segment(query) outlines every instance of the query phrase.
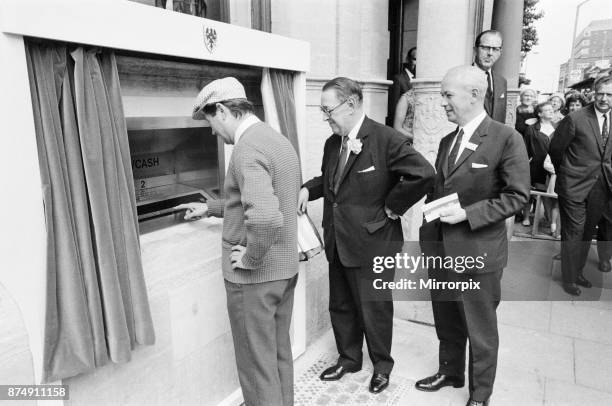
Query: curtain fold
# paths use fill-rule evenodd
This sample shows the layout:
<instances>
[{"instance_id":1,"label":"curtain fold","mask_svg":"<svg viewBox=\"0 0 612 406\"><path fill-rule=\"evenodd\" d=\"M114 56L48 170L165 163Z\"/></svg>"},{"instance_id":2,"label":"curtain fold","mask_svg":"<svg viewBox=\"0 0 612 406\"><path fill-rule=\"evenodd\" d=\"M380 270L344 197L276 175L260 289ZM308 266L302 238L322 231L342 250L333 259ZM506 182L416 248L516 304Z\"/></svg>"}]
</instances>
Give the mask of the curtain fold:
<instances>
[{"instance_id":1,"label":"curtain fold","mask_svg":"<svg viewBox=\"0 0 612 406\"><path fill-rule=\"evenodd\" d=\"M282 133L277 112L274 94L271 81L269 68L263 68L261 86L262 102L264 110L265 118L266 123L274 129L280 133Z\"/></svg>"},{"instance_id":2,"label":"curtain fold","mask_svg":"<svg viewBox=\"0 0 612 406\"><path fill-rule=\"evenodd\" d=\"M47 286L43 382L49 382L75 375L107 363L128 361L135 344L153 344L154 335L140 255L136 209L128 143L114 54L80 47L71 51L64 46L37 43L32 41L27 43L27 57L32 96L47 229Z\"/></svg>"},{"instance_id":3,"label":"curtain fold","mask_svg":"<svg viewBox=\"0 0 612 406\"><path fill-rule=\"evenodd\" d=\"M291 142L299 156L300 152L296 119L296 109L294 93L294 72L275 69L269 69L269 74L280 130Z\"/></svg>"}]
</instances>

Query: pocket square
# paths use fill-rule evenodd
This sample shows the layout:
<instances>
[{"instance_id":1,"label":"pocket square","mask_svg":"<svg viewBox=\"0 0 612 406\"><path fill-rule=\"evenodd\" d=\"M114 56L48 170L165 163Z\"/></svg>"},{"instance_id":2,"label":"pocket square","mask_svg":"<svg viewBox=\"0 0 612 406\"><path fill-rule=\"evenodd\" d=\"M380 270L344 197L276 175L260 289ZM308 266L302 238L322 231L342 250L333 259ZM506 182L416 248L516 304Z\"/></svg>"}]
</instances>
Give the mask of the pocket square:
<instances>
[{"instance_id":1,"label":"pocket square","mask_svg":"<svg viewBox=\"0 0 612 406\"><path fill-rule=\"evenodd\" d=\"M367 168L362 170L358 171L358 173L365 173L370 172L375 170L375 167L373 166L371 166Z\"/></svg>"},{"instance_id":2,"label":"pocket square","mask_svg":"<svg viewBox=\"0 0 612 406\"><path fill-rule=\"evenodd\" d=\"M472 164L472 168L487 168L488 166L487 164L473 163Z\"/></svg>"}]
</instances>

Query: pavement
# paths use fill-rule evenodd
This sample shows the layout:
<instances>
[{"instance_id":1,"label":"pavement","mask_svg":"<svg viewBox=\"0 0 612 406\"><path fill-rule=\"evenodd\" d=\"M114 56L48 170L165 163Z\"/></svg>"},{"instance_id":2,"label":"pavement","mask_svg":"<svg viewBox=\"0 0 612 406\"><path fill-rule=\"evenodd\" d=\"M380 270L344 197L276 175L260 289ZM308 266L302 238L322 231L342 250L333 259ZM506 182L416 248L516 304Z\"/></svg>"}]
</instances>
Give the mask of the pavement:
<instances>
[{"instance_id":1,"label":"pavement","mask_svg":"<svg viewBox=\"0 0 612 406\"><path fill-rule=\"evenodd\" d=\"M550 258L558 251L558 242L527 245L513 239L510 245L510 261L502 282L507 300L503 300L498 309L500 343L497 374L491 405L612 405L612 274L601 274L596 269L596 256L593 248L584 274L595 281L594 290L583 289L582 300L575 300L561 290L559 279L559 264ZM446 387L435 393L420 392L413 387L416 381L437 372L438 345L429 302L413 302L396 305L392 354L395 360L390 387L381 394L373 395L368 393L368 384L372 369L364 346L364 369L356 374L348 374L337 382L321 382L317 374L336 360L335 344L331 330L311 345L295 364L296 390L296 405L429 405L465 405L469 396L467 387L457 389ZM537 284L547 280L548 296L561 300L512 300L518 285L526 283L516 275L533 277L527 282ZM540 299L541 288L532 297Z\"/></svg>"}]
</instances>

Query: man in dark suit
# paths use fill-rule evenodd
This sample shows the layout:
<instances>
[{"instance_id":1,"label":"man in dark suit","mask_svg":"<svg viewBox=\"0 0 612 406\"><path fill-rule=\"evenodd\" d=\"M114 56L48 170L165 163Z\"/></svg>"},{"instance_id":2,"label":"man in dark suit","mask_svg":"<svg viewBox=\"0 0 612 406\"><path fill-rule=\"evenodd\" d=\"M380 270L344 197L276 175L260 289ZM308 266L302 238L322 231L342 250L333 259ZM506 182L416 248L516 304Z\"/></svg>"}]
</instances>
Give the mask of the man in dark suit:
<instances>
[{"instance_id":1,"label":"man in dark suit","mask_svg":"<svg viewBox=\"0 0 612 406\"><path fill-rule=\"evenodd\" d=\"M322 174L305 183L299 194L298 209L305 211L309 200L324 198L323 224L326 255L329 262L330 299L329 310L339 356L336 364L323 372L319 378L327 381L338 380L347 372L356 372L362 368L362 347L364 334L374 369L370 385L370 392L379 393L387 387L394 362L390 354L392 337L393 307L392 297L381 300L363 300L367 293L363 282L372 277L372 255L388 254L395 249L400 250L403 239L399 216L424 196L433 179L434 170L424 157L410 146L406 137L392 129L369 119L364 115L362 90L357 82L341 76L328 82L323 88L321 99L321 110L333 133L325 142L322 165ZM385 272L387 278L392 280L394 271Z\"/></svg>"},{"instance_id":2,"label":"man in dark suit","mask_svg":"<svg viewBox=\"0 0 612 406\"><path fill-rule=\"evenodd\" d=\"M576 111L565 117L559 125L551 142L549 153L557 175L555 190L558 194L561 219L561 250L563 287L566 292L577 297L581 292L577 285L589 288L593 285L582 275L595 227L599 224L601 228L600 233L604 230L609 234L606 222L612 218L609 205L611 196L612 180L612 166L611 161L612 147L609 142L610 124L610 109L612 105L612 76L609 71L597 78L594 83L595 99L594 103ZM609 264L600 264L601 269L605 271L609 270ZM609 241L611 236L607 235L601 238Z\"/></svg>"},{"instance_id":3,"label":"man in dark suit","mask_svg":"<svg viewBox=\"0 0 612 406\"><path fill-rule=\"evenodd\" d=\"M505 123L506 119L506 102L507 82L504 77L495 72L493 66L501 55L503 39L501 33L495 30L488 30L480 33L475 39L474 52L474 64L486 73L488 84L484 102L485 110L490 117L499 122Z\"/></svg>"},{"instance_id":4,"label":"man in dark suit","mask_svg":"<svg viewBox=\"0 0 612 406\"><path fill-rule=\"evenodd\" d=\"M397 104L401 95L412 88L411 80L415 77L416 71L417 51L417 47L413 47L408 50L402 71L393 77L393 83L389 94L388 105L388 124L391 125L394 121L394 117Z\"/></svg>"},{"instance_id":5,"label":"man in dark suit","mask_svg":"<svg viewBox=\"0 0 612 406\"><path fill-rule=\"evenodd\" d=\"M466 340L469 339L469 385L470 397L467 404L471 406L486 405L492 392L496 369L499 339L497 329L496 309L500 299L500 283L503 269L507 264L508 249L505 221L527 202L529 195L529 164L522 136L510 127L499 123L487 116L483 105L487 87L486 76L474 66L461 66L449 70L442 82L442 104L450 121L457 124L459 128L441 139L436 160L436 176L433 189L428 195L427 202L457 193L459 205L441 210L439 219L423 224L420 231L424 255L461 260L470 257L483 265L464 269L457 267L429 268L429 278L449 282L479 282L479 288L463 292L441 291L431 290L434 321L439 342L439 368L437 374L416 382L416 388L425 391L436 391L445 386L462 387L464 382Z\"/></svg>"}]
</instances>

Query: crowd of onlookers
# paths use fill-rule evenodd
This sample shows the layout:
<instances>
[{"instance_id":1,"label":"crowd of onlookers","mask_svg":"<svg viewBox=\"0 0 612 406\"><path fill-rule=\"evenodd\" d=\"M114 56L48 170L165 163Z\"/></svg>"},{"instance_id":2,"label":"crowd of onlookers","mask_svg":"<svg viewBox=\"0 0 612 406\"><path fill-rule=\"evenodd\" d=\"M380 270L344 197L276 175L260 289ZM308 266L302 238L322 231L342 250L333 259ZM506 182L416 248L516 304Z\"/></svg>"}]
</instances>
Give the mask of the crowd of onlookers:
<instances>
[{"instance_id":1,"label":"crowd of onlookers","mask_svg":"<svg viewBox=\"0 0 612 406\"><path fill-rule=\"evenodd\" d=\"M555 170L548 154L551 140L558 123L567 115L593 102L594 93L587 90L571 90L565 93L554 93L549 96L538 95L537 91L531 88L523 88L520 92L520 103L516 109L516 115L515 128L523 137L530 161L531 188L555 196L554 189L556 178ZM542 196L545 217L550 225L550 232L553 237L560 238L560 223L558 203L554 197L548 196ZM517 217L523 226L530 226L534 212L537 208L531 200Z\"/></svg>"}]
</instances>

